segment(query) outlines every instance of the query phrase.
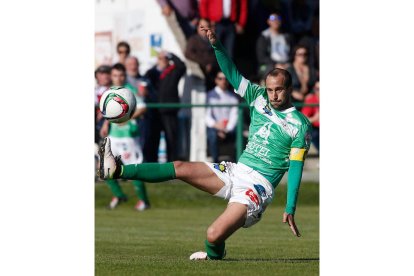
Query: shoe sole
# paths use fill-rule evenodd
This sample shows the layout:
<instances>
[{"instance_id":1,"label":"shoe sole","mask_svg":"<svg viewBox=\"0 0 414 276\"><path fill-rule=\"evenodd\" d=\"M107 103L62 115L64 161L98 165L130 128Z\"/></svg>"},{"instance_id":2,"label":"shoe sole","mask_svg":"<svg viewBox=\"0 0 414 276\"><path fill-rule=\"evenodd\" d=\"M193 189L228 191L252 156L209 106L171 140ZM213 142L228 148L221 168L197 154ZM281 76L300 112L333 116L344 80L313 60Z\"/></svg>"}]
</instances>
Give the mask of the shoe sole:
<instances>
[{"instance_id":1,"label":"shoe sole","mask_svg":"<svg viewBox=\"0 0 414 276\"><path fill-rule=\"evenodd\" d=\"M104 176L104 155L105 151L106 139L104 139L101 144L100 144L98 153L100 158L100 164L99 175L101 179L105 179Z\"/></svg>"}]
</instances>

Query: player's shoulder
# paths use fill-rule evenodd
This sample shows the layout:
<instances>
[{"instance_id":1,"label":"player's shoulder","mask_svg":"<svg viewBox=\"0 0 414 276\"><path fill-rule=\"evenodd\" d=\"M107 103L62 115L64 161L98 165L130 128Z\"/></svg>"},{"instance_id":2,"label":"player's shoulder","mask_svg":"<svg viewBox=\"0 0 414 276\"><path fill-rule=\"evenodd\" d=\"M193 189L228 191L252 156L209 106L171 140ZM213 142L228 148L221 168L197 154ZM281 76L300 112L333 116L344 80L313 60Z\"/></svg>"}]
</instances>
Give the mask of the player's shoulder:
<instances>
[{"instance_id":1,"label":"player's shoulder","mask_svg":"<svg viewBox=\"0 0 414 276\"><path fill-rule=\"evenodd\" d=\"M307 117L301 112L295 108L293 108L289 111L291 112L287 112L286 119L289 122L295 125L300 126L307 127L311 125L311 124Z\"/></svg>"}]
</instances>

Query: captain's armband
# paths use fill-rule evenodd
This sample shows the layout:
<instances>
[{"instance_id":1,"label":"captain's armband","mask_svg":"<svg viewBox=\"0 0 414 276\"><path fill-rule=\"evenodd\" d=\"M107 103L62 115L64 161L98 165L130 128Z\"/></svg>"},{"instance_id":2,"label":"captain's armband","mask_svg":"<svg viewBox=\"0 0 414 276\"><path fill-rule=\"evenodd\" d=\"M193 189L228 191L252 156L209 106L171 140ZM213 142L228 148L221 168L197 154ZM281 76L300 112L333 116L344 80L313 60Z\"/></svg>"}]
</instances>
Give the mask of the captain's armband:
<instances>
[{"instance_id":1,"label":"captain's armband","mask_svg":"<svg viewBox=\"0 0 414 276\"><path fill-rule=\"evenodd\" d=\"M291 148L290 155L290 160L300 161L303 162L306 156L307 150L304 148Z\"/></svg>"}]
</instances>

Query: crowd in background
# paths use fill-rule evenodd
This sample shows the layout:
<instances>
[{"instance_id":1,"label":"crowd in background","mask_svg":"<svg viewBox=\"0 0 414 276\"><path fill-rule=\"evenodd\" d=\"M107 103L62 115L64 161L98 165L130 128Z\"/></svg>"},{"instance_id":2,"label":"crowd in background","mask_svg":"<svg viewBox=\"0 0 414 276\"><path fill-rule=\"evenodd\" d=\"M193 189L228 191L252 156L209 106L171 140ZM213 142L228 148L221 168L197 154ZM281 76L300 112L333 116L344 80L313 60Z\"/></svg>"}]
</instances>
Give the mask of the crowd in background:
<instances>
[{"instance_id":1,"label":"crowd in background","mask_svg":"<svg viewBox=\"0 0 414 276\"><path fill-rule=\"evenodd\" d=\"M310 119L314 128L313 143L319 151L319 106L302 106L301 104L319 104L319 0L160 0L156 0L161 7L163 16L170 16L173 12L186 39L185 58L198 64L205 77L205 90L207 94L207 103L237 104L241 99L235 94L218 66L213 49L204 35L198 29L199 24L208 25L215 30L218 37L242 74L247 78L263 85L266 72L276 67L288 70L292 74L293 88L292 96L294 104ZM102 65L95 70L96 87L95 92L95 144L108 134L110 126L108 122L103 119L98 107L100 97L111 85L121 85L129 89L139 97L143 103L179 103L178 82L186 73L186 63L171 52L163 51L158 53L156 64L146 72L139 72L139 59L130 55L131 51L128 41L121 41L116 46L117 60L112 66ZM169 108L143 108L142 113L134 118L139 126L139 134L145 162L159 162L159 146L161 133L165 134L167 156L166 161L180 160L188 160L188 152L183 152L178 146L180 137L187 136L180 133L180 123L178 119L179 109ZM208 108L206 114L206 124L209 154L215 163L219 161L219 141L234 141L234 132L237 122L237 107L229 108Z\"/></svg>"}]
</instances>

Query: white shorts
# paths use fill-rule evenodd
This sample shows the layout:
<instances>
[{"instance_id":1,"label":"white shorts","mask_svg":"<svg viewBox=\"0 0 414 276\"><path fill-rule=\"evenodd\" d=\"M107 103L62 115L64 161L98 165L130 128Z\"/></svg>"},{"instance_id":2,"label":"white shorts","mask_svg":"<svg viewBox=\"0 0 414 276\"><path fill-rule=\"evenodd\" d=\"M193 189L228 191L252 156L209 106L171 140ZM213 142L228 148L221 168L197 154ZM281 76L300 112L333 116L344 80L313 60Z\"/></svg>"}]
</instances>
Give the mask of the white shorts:
<instances>
[{"instance_id":1,"label":"white shorts","mask_svg":"<svg viewBox=\"0 0 414 276\"><path fill-rule=\"evenodd\" d=\"M249 167L241 163L223 162L219 163L206 163L225 184L225 185L215 196L225 199L229 199L229 203L236 202L247 205L247 215L245 223L243 227L246 228L251 226L258 222L261 218L263 213L268 205L273 200L274 190L270 182L256 171Z\"/></svg>"},{"instance_id":2,"label":"white shorts","mask_svg":"<svg viewBox=\"0 0 414 276\"><path fill-rule=\"evenodd\" d=\"M114 137L110 136L111 142L111 149L114 156L121 155L121 159L124 165L135 164L139 164L143 162L143 154L141 148L138 137L134 138L130 137Z\"/></svg>"}]
</instances>

